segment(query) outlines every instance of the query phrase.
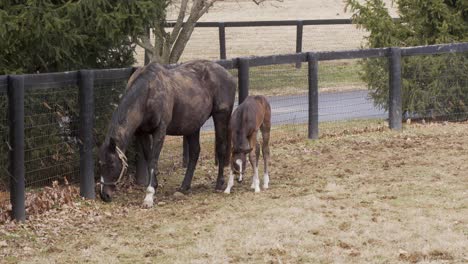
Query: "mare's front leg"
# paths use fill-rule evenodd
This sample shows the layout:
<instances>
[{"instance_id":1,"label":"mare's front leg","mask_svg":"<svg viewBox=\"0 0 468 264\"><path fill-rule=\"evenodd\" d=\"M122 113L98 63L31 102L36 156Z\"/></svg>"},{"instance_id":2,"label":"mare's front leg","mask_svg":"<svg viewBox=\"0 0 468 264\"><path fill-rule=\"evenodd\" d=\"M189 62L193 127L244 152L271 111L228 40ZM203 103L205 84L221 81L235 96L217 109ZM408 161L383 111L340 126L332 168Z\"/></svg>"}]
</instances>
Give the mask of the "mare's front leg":
<instances>
[{"instance_id":1,"label":"mare's front leg","mask_svg":"<svg viewBox=\"0 0 468 264\"><path fill-rule=\"evenodd\" d=\"M146 190L146 194L145 198L143 202L143 206L147 208L151 208L154 203L154 196L157 186L158 188L158 183L157 176L159 172L158 169L158 162L161 150L163 145L166 132L166 129L160 126L152 136L152 144L147 144L151 149L147 152L148 168L148 172L149 178Z\"/></svg>"},{"instance_id":2,"label":"mare's front leg","mask_svg":"<svg viewBox=\"0 0 468 264\"><path fill-rule=\"evenodd\" d=\"M151 145L151 139L150 135L140 132L135 133L136 142L135 147L136 157L136 168L135 179L137 184L141 186L147 186L149 178L148 169L148 163L147 159L148 155L145 152L149 153Z\"/></svg>"},{"instance_id":3,"label":"mare's front leg","mask_svg":"<svg viewBox=\"0 0 468 264\"><path fill-rule=\"evenodd\" d=\"M218 173L215 190L218 191L222 191L224 183L224 167L229 164L229 160L231 149L231 139L230 132L228 126L230 118L231 109L225 110L214 113L213 117L215 129L215 136L216 138L215 143L218 171Z\"/></svg>"},{"instance_id":4,"label":"mare's front leg","mask_svg":"<svg viewBox=\"0 0 468 264\"><path fill-rule=\"evenodd\" d=\"M191 135L187 136L188 143L189 147L189 159L184 179L181 186L179 190L182 192L186 192L191 188L191 184L196 166L199 157L200 151L200 130L198 130L198 131Z\"/></svg>"}]
</instances>

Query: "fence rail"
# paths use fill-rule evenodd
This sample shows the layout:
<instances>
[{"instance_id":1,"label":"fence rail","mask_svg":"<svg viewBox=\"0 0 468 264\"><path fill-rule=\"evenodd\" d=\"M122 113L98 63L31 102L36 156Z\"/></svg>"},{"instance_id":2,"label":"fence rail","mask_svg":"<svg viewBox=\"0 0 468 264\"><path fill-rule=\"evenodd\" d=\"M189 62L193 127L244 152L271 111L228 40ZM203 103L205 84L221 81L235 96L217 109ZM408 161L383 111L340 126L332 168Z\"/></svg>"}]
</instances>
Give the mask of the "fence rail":
<instances>
[{"instance_id":1,"label":"fence rail","mask_svg":"<svg viewBox=\"0 0 468 264\"><path fill-rule=\"evenodd\" d=\"M0 77L0 87L8 87L2 91L8 93L9 117L9 124L10 168L9 166L11 202L13 209L13 218L20 220L25 220L25 164L24 155L25 149L24 124L25 116L24 105L25 91L56 88L64 84L75 85L79 90L78 100L79 114L79 140L78 144L80 149L79 175L81 193L83 197L94 199L95 193L93 150L95 143L93 137L94 122L96 117L94 92L97 84L115 83L115 79L128 79L136 68L123 68L125 69L87 70L59 73L1 76ZM459 43L451 44L401 48L388 48L326 52L313 52L256 57L247 57L216 61L226 69L238 69L238 94L240 103L248 96L250 81L250 68L272 65L308 63L308 138L317 139L319 135L318 104L318 89L319 84L318 79L320 71L318 61L367 58L388 58L389 62L389 128L398 130L402 128L401 67L402 56L468 52L468 43Z\"/></svg>"},{"instance_id":2,"label":"fence rail","mask_svg":"<svg viewBox=\"0 0 468 264\"><path fill-rule=\"evenodd\" d=\"M303 50L303 38L304 26L319 26L342 25L352 25L353 23L352 19L319 19L317 20L292 20L270 21L237 21L215 22L197 22L194 27L203 28L218 28L219 48L219 59L223 60L227 58L226 43L226 28L235 28L258 27L287 27L296 26L296 53L301 53ZM170 22L165 25L170 28L175 26L177 22ZM400 18L394 18L395 22ZM300 67L300 63L295 66Z\"/></svg>"}]
</instances>

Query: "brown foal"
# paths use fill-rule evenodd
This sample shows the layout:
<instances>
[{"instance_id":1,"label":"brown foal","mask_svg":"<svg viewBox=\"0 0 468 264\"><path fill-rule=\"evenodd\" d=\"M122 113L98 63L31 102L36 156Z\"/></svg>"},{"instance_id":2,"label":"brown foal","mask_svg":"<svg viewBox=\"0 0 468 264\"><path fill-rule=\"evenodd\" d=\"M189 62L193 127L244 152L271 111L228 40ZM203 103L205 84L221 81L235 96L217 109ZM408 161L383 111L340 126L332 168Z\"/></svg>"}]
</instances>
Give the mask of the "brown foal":
<instances>
[{"instance_id":1,"label":"brown foal","mask_svg":"<svg viewBox=\"0 0 468 264\"><path fill-rule=\"evenodd\" d=\"M232 143L231 170L227 186L224 193L229 193L234 183L234 173L239 175L238 181L241 182L246 168L246 156L249 155L249 159L254 171L251 188L260 193L260 182L258 174L258 164L260 153L260 146L257 142L257 133L260 128L262 136L262 150L264 162L264 168L263 189L267 189L269 182L268 165L270 157L269 143L271 124L271 108L265 96L248 96L236 109L232 114L229 126Z\"/></svg>"}]
</instances>

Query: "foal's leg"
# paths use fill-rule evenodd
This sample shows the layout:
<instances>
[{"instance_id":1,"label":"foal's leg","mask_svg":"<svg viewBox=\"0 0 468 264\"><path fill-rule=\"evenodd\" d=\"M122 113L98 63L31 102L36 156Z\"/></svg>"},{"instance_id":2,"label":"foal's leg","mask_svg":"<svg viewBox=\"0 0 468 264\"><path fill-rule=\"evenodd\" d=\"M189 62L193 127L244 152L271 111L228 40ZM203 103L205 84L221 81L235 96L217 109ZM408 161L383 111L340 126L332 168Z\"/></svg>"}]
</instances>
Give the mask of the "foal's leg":
<instances>
[{"instance_id":1,"label":"foal's leg","mask_svg":"<svg viewBox=\"0 0 468 264\"><path fill-rule=\"evenodd\" d=\"M264 122L261 127L262 137L263 142L262 145L262 151L264 163L264 170L263 187L264 189L268 189L269 185L269 175L268 168L270 157L270 151L269 146L270 134L271 124L268 119L268 122Z\"/></svg>"},{"instance_id":2,"label":"foal's leg","mask_svg":"<svg viewBox=\"0 0 468 264\"><path fill-rule=\"evenodd\" d=\"M186 172L184 179L180 188L180 191L185 192L189 190L191 186L191 184L194 172L199 157L200 149L200 130L198 130L198 131L191 135L187 137L189 146L189 159Z\"/></svg>"},{"instance_id":3,"label":"foal's leg","mask_svg":"<svg viewBox=\"0 0 468 264\"><path fill-rule=\"evenodd\" d=\"M165 138L166 130L165 128L158 128L156 132L152 136L152 144L147 144L147 146L152 146L148 154L147 161L148 159L148 172L149 178L146 191L146 195L143 204L144 207L148 208L152 207L154 202L153 199L158 183L157 176L159 172L158 169L158 162L160 154L163 144Z\"/></svg>"},{"instance_id":4,"label":"foal's leg","mask_svg":"<svg viewBox=\"0 0 468 264\"><path fill-rule=\"evenodd\" d=\"M229 194L232 187L233 187L234 183L234 175L231 169L230 172L228 183L226 188L224 192L224 193Z\"/></svg>"},{"instance_id":5,"label":"foal's leg","mask_svg":"<svg viewBox=\"0 0 468 264\"><path fill-rule=\"evenodd\" d=\"M256 150L257 144L256 142L257 132L255 132L250 136L249 140L250 146L254 148L249 154L249 160L252 166L254 173L252 180L252 183L251 188L255 189L255 192L260 192L259 182L260 182L258 175L258 154L257 156L258 151Z\"/></svg>"}]
</instances>

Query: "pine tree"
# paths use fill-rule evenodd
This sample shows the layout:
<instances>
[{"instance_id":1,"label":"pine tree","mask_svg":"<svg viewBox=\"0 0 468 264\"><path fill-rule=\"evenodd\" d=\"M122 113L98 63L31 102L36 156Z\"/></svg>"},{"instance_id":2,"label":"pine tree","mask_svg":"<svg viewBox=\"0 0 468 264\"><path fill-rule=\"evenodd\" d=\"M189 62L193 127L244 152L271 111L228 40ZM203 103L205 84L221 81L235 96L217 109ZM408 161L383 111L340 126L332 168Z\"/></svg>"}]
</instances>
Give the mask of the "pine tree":
<instances>
[{"instance_id":1,"label":"pine tree","mask_svg":"<svg viewBox=\"0 0 468 264\"><path fill-rule=\"evenodd\" d=\"M145 28L165 20L166 0L26 0L0 1L0 51L0 74L50 72L72 70L86 68L103 68L131 66L134 62L133 54L135 46L132 42L131 36L145 33Z\"/></svg>"},{"instance_id":2,"label":"pine tree","mask_svg":"<svg viewBox=\"0 0 468 264\"><path fill-rule=\"evenodd\" d=\"M401 47L461 42L468 42L468 1L464 0L395 0L398 9L401 18L395 22L390 16L387 8L382 0L367 0L364 4L356 0L347 0L347 6L354 12L353 19L356 24L370 32L367 38L367 46L373 48L397 46ZM408 114L426 116L460 117L459 113L468 113L468 75L468 54L457 54L453 55L439 55L407 57L403 59L402 67L403 89L403 110ZM363 61L363 80L367 82L370 93L376 105L388 110L388 65L385 59L368 59Z\"/></svg>"}]
</instances>

